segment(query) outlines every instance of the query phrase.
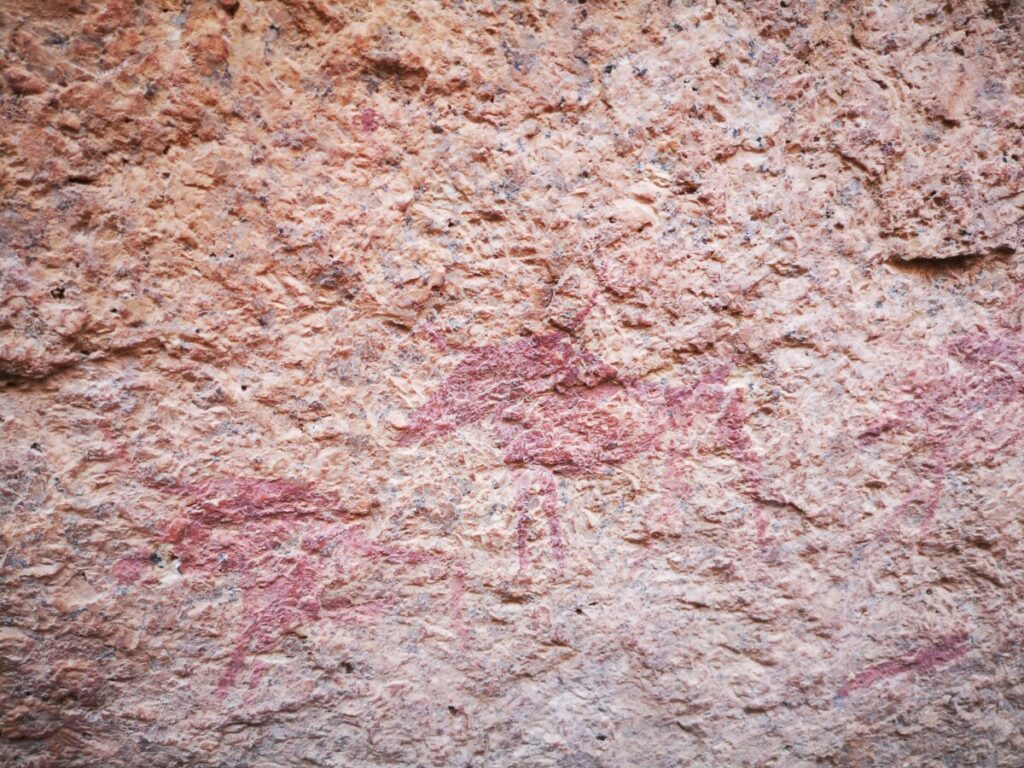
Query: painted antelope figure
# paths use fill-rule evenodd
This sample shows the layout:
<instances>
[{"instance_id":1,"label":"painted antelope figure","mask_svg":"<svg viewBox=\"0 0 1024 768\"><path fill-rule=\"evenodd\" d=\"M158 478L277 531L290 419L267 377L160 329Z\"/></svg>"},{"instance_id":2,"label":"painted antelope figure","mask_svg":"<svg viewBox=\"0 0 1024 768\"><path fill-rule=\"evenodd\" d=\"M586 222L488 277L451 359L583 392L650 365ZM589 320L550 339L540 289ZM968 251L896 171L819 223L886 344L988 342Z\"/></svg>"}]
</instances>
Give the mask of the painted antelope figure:
<instances>
[{"instance_id":1,"label":"painted antelope figure","mask_svg":"<svg viewBox=\"0 0 1024 768\"><path fill-rule=\"evenodd\" d=\"M462 566L441 554L372 540L360 524L352 522L337 496L319 491L303 483L280 479L222 477L193 483L161 484L160 491L182 500L186 509L166 526L162 539L182 577L195 588L218 577L230 576L241 595L241 618L236 626L230 656L216 686L216 697L223 700L246 675L250 690L258 684L264 668L252 658L271 651L286 634L319 619L352 623L371 623L395 607L396 597L391 591L377 589L375 585L392 583L411 570L423 576L423 569L431 570L432 578L453 578L453 592L465 588ZM136 553L115 564L112 575L121 583L155 580L155 574L146 572L151 557ZM452 612L461 611L461 605L453 598ZM462 636L461 618L454 628Z\"/></svg>"},{"instance_id":2,"label":"painted antelope figure","mask_svg":"<svg viewBox=\"0 0 1024 768\"><path fill-rule=\"evenodd\" d=\"M556 333L502 344L471 348L442 385L411 415L401 440L402 445L430 444L465 426L483 422L493 425L507 465L518 468L514 506L517 515L516 532L521 574L528 569L527 543L530 527L530 502L539 498L539 509L546 519L551 548L558 563L563 563L565 543L557 508L558 476L597 476L609 472L633 458L647 454L666 457L665 490L683 492L686 488L675 475L687 443L682 437L697 418L711 420L717 448L725 450L742 468L744 493L750 498L759 542L764 543L767 532L763 493L762 466L746 428L743 391L725 386L730 367L720 366L691 386L669 386L630 379L591 354L576 349L567 335Z\"/></svg>"}]
</instances>

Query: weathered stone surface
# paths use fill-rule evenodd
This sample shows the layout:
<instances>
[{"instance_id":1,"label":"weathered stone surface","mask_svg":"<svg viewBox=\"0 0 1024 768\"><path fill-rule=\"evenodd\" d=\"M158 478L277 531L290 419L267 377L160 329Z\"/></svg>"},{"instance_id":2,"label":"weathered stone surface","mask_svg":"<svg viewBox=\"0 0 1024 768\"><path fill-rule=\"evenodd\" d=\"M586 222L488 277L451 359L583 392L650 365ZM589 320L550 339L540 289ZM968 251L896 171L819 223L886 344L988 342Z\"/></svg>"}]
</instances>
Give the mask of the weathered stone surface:
<instances>
[{"instance_id":1,"label":"weathered stone surface","mask_svg":"<svg viewBox=\"0 0 1024 768\"><path fill-rule=\"evenodd\" d=\"M281 0L7 0L0 5L0 762L5 766L1024 766L1022 495L1024 491L1024 10L1018 2L480 2Z\"/></svg>"}]
</instances>

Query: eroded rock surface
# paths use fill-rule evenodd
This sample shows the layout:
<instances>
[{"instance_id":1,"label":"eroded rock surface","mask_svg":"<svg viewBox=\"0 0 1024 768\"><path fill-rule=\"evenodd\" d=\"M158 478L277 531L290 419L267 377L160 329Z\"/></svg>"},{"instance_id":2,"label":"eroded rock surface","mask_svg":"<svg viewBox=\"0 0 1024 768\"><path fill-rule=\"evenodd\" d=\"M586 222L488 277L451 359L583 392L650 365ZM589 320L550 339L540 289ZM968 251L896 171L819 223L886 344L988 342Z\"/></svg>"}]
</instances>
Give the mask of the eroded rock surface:
<instances>
[{"instance_id":1,"label":"eroded rock surface","mask_svg":"<svg viewBox=\"0 0 1024 768\"><path fill-rule=\"evenodd\" d=\"M0 12L0 756L3 766L779 766L1024 766L1024 439L1024 8L1013 0L933 2L472 2L287 0L3 0Z\"/></svg>"}]
</instances>

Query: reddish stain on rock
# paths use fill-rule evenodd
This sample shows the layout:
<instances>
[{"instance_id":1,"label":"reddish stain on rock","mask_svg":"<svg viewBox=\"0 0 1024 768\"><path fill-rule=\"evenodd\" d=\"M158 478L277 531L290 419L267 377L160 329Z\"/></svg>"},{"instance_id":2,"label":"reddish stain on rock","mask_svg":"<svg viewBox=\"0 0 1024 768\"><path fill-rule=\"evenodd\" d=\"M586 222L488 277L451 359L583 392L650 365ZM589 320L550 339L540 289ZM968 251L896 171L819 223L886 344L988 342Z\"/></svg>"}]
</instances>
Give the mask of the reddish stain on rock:
<instances>
[{"instance_id":1,"label":"reddish stain on rock","mask_svg":"<svg viewBox=\"0 0 1024 768\"><path fill-rule=\"evenodd\" d=\"M638 392L617 383L605 382L591 387L575 387L569 391L546 394L534 400L514 404L504 410L496 424L499 439L505 450L505 463L512 465L539 465L561 474L597 475L652 449L665 415L650 411Z\"/></svg>"},{"instance_id":2,"label":"reddish stain on rock","mask_svg":"<svg viewBox=\"0 0 1024 768\"><path fill-rule=\"evenodd\" d=\"M839 696L844 698L856 690L869 687L878 681L908 673L927 673L964 655L969 647L967 633L960 633L950 636L937 644L906 654L900 658L869 667L858 674L840 689Z\"/></svg>"},{"instance_id":3,"label":"reddish stain on rock","mask_svg":"<svg viewBox=\"0 0 1024 768\"><path fill-rule=\"evenodd\" d=\"M247 657L251 654L270 651L282 635L311 620L318 618L321 608L317 586L317 568L309 557L298 557L292 561L284 573L276 573L270 569L258 571L252 569L245 571L240 585L243 591L244 625L237 638L231 658L217 685L218 697L223 698L235 684L238 674L244 669Z\"/></svg>"},{"instance_id":4,"label":"reddish stain on rock","mask_svg":"<svg viewBox=\"0 0 1024 768\"><path fill-rule=\"evenodd\" d=\"M719 418L719 433L723 443L741 466L743 473L743 484L745 492L755 501L755 518L759 543L763 545L766 540L767 521L761 501L763 472L761 459L754 450L752 442L745 425L746 416L742 406L744 399L742 390L738 390L728 397L726 406Z\"/></svg>"},{"instance_id":5,"label":"reddish stain on rock","mask_svg":"<svg viewBox=\"0 0 1024 768\"><path fill-rule=\"evenodd\" d=\"M152 567L153 563L151 559L152 555L149 551L139 550L127 556L118 560L111 569L111 573L118 582L123 585L129 585L138 582L148 570Z\"/></svg>"},{"instance_id":6,"label":"reddish stain on rock","mask_svg":"<svg viewBox=\"0 0 1024 768\"><path fill-rule=\"evenodd\" d=\"M528 549L532 524L531 501L537 497L540 501L536 506L548 522L548 534L553 555L559 566L563 566L565 561L565 547L562 536L561 524L557 509L557 486L555 477L548 469L526 471L520 478L518 491L513 506L517 514L517 531L516 535L521 576L525 577L528 573L530 563Z\"/></svg>"},{"instance_id":7,"label":"reddish stain on rock","mask_svg":"<svg viewBox=\"0 0 1024 768\"><path fill-rule=\"evenodd\" d=\"M692 386L671 386L629 379L595 356L576 349L567 335L558 333L466 350L466 358L410 418L400 444L431 443L467 425L483 422L493 424L506 463L531 472L521 482L531 486L536 478L544 477L542 496L556 559L564 559L561 525L555 510L556 475L597 476L643 454L662 456L671 464L674 450L669 432L687 430L698 417L713 418L715 441L737 461L743 472L743 491L754 503L759 542L765 543L767 526L760 499L763 495L762 464L747 431L743 393L725 386L730 366L718 366ZM528 494L520 489L513 504L517 513L516 537L521 571L527 569L530 517L527 511ZM687 485L674 478L670 485L677 490ZM546 474L531 474L542 469Z\"/></svg>"},{"instance_id":8,"label":"reddish stain on rock","mask_svg":"<svg viewBox=\"0 0 1024 768\"><path fill-rule=\"evenodd\" d=\"M436 392L412 416L401 442L406 445L419 441L430 442L472 423L500 418L517 404L542 395L571 397L604 381L614 381L617 375L614 369L591 356L575 350L565 335L556 333L501 345L490 345L468 350L464 359Z\"/></svg>"},{"instance_id":9,"label":"reddish stain on rock","mask_svg":"<svg viewBox=\"0 0 1024 768\"><path fill-rule=\"evenodd\" d=\"M188 500L193 510L193 520L207 524L237 524L254 519L279 517L325 516L335 517L344 515L344 507L337 498L313 490L304 484L278 479L218 478L171 487L169 491Z\"/></svg>"},{"instance_id":10,"label":"reddish stain on rock","mask_svg":"<svg viewBox=\"0 0 1024 768\"><path fill-rule=\"evenodd\" d=\"M509 465L544 466L559 474L598 474L639 455L660 449L659 438L667 429L687 427L697 413L715 413L727 399L723 382L729 368L721 367L691 387L673 387L630 380L596 357L576 350L566 335L554 334L468 350L465 358L426 403L414 412L400 441L404 446L417 442L430 443L466 425L487 421L494 423ZM740 445L745 428L741 402L726 415L720 435L727 443ZM753 460L748 440L743 457Z\"/></svg>"},{"instance_id":11,"label":"reddish stain on rock","mask_svg":"<svg viewBox=\"0 0 1024 768\"><path fill-rule=\"evenodd\" d=\"M381 115L371 108L363 108L359 114L358 119L358 123L361 130L366 133L373 133L385 123Z\"/></svg>"},{"instance_id":12,"label":"reddish stain on rock","mask_svg":"<svg viewBox=\"0 0 1024 768\"><path fill-rule=\"evenodd\" d=\"M185 499L189 510L167 526L165 540L170 543L185 579L232 574L242 595L242 613L231 657L216 687L218 699L226 697L236 684L252 655L271 651L283 636L303 625L323 617L333 620L366 621L388 609L386 601L359 601L359 585L367 581L388 582L408 570L444 559L432 553L371 540L360 527L346 522L343 509L335 497L296 482L279 479L218 478L166 488L167 492Z\"/></svg>"},{"instance_id":13,"label":"reddish stain on rock","mask_svg":"<svg viewBox=\"0 0 1024 768\"><path fill-rule=\"evenodd\" d=\"M859 437L866 444L889 436L909 433L916 436L922 455L920 480L896 506L883 526L880 537L888 537L898 521L915 509L920 512L919 536L927 535L942 498L948 471L960 464L993 459L1000 451L1024 437L1024 420L1013 417L993 418L990 414L1000 407L1024 401L1024 336L979 332L960 336L945 346L945 354L910 378L904 385L905 399L894 404L892 412L868 427Z\"/></svg>"}]
</instances>

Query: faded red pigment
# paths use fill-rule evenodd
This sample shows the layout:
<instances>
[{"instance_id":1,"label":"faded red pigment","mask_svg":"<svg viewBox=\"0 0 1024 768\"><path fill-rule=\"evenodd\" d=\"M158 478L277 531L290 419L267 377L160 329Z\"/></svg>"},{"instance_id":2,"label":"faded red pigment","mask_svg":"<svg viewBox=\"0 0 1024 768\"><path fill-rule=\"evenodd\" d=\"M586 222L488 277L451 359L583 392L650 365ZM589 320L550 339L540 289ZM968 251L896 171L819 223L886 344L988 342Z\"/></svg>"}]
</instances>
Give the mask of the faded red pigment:
<instances>
[{"instance_id":1,"label":"faded red pigment","mask_svg":"<svg viewBox=\"0 0 1024 768\"><path fill-rule=\"evenodd\" d=\"M936 364L936 374L925 370L904 384L906 399L896 403L891 413L870 426L859 437L866 443L909 431L916 435L924 453L920 480L895 508L880 531L880 538L888 537L898 521L917 508L920 512L919 536L924 537L930 529L941 501L948 471L960 464L995 457L1010 444L1019 441L1024 434L1024 423L1019 419L992 419L987 413L992 409L1017 402L1024 398L1024 336L1002 333L978 332L960 336L947 344ZM948 375L949 362L956 366L956 374Z\"/></svg>"},{"instance_id":2,"label":"faded red pigment","mask_svg":"<svg viewBox=\"0 0 1024 768\"><path fill-rule=\"evenodd\" d=\"M543 469L524 473L521 478L513 506L517 516L517 542L520 570L520 575L525 575L529 568L528 544L530 535L531 519L529 505L531 500L537 497L534 492L534 486L539 485L540 510L548 521L549 537L553 554L560 568L565 563L565 552L557 506L557 486L555 478L549 470Z\"/></svg>"},{"instance_id":3,"label":"faded red pigment","mask_svg":"<svg viewBox=\"0 0 1024 768\"><path fill-rule=\"evenodd\" d=\"M845 697L856 690L868 687L882 680L909 673L924 673L929 672L962 656L967 652L969 639L967 633L960 633L949 637L937 644L905 655L899 658L870 667L859 673L839 690L839 697Z\"/></svg>"},{"instance_id":4,"label":"faded red pigment","mask_svg":"<svg viewBox=\"0 0 1024 768\"><path fill-rule=\"evenodd\" d=\"M555 475L597 475L606 473L629 460L648 453L665 457L669 467L677 449L667 436L670 431L688 429L697 416L717 416L715 428L718 444L736 460L743 470L743 491L753 502L759 542L765 544L767 525L761 502L763 466L747 431L743 393L724 386L731 367L720 365L690 387L675 387L629 379L592 354L576 350L567 334L551 334L465 350L465 357L437 390L412 414L400 444L431 443L467 425L484 422L493 424L507 464L525 470L513 505L517 516L516 536L521 569L526 570L530 523L528 502L537 484L556 560L564 561L564 543L556 507L557 489ZM667 484L678 490L686 486L673 477Z\"/></svg>"},{"instance_id":5,"label":"faded red pigment","mask_svg":"<svg viewBox=\"0 0 1024 768\"><path fill-rule=\"evenodd\" d=\"M217 478L189 484L166 487L166 491L188 499L193 510L193 520L210 525L237 524L258 518L292 518L310 515L337 517L345 514L344 508L338 499L315 491L304 484L278 479Z\"/></svg>"},{"instance_id":6,"label":"faded red pigment","mask_svg":"<svg viewBox=\"0 0 1024 768\"><path fill-rule=\"evenodd\" d=\"M250 656L271 651L284 635L321 617L336 621L370 621L392 607L387 599L358 603L343 596L327 597L327 588L367 580L378 583L398 578L410 568L437 563L448 569L451 559L420 550L370 540L360 526L350 523L338 499L303 484L281 479L220 478L161 487L166 493L184 500L187 512L167 526L164 542L171 544L182 576L187 579L209 575L233 574L242 595L242 616L231 656L217 684L217 698L226 698L247 668ZM149 553L139 552L115 564L113 575L121 582L138 580L148 565ZM456 569L454 590L461 594L452 604L453 620L462 639L467 636L462 620L465 573ZM265 670L254 666L248 686L255 686Z\"/></svg>"},{"instance_id":7,"label":"faded red pigment","mask_svg":"<svg viewBox=\"0 0 1024 768\"><path fill-rule=\"evenodd\" d=\"M743 407L744 398L742 390L737 390L728 397L726 405L718 420L720 434L726 446L739 463L743 471L743 489L752 498L759 500L762 495L762 481L763 473L761 459L754 450L752 441L745 427L746 416ZM755 502L755 519L759 543L764 544L766 539L767 522L762 505Z\"/></svg>"},{"instance_id":8,"label":"faded red pigment","mask_svg":"<svg viewBox=\"0 0 1024 768\"><path fill-rule=\"evenodd\" d=\"M603 382L619 383L615 370L592 356L577 352L563 334L550 334L501 345L490 345L467 350L463 360L427 402L413 413L400 443L430 442L466 425L502 417L516 405L550 393L571 399Z\"/></svg>"},{"instance_id":9,"label":"faded red pigment","mask_svg":"<svg viewBox=\"0 0 1024 768\"><path fill-rule=\"evenodd\" d=\"M371 108L365 108L360 111L358 120L361 130L366 133L373 133L384 124L384 120L376 111Z\"/></svg>"},{"instance_id":10,"label":"faded red pigment","mask_svg":"<svg viewBox=\"0 0 1024 768\"><path fill-rule=\"evenodd\" d=\"M111 573L120 584L127 585L137 583L149 571L152 564L151 553L147 550L138 550L117 561L111 569Z\"/></svg>"}]
</instances>

